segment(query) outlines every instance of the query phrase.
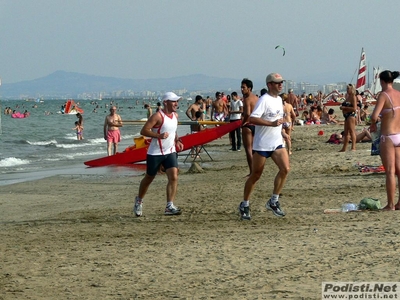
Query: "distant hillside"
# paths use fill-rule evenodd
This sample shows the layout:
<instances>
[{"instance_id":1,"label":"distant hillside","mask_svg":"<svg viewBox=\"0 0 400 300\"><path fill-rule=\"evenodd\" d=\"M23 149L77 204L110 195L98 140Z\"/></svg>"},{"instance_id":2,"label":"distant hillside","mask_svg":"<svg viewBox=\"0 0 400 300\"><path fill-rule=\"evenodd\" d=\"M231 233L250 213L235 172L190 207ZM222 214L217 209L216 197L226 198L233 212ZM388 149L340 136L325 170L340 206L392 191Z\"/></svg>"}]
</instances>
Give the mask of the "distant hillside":
<instances>
[{"instance_id":1,"label":"distant hillside","mask_svg":"<svg viewBox=\"0 0 400 300\"><path fill-rule=\"evenodd\" d=\"M163 92L171 90L185 89L189 91L203 91L226 90L233 89L239 91L241 79L218 78L199 74L193 75L170 78L148 79L141 79L137 80L89 75L73 72L57 71L49 75L34 80L8 84L3 84L0 90L0 94L2 98L25 97L43 97L47 98L56 97L71 97L75 98L78 94L87 93L96 93L103 92L110 93L118 91L128 91L139 92L146 91ZM258 86L263 85L260 82Z\"/></svg>"}]
</instances>

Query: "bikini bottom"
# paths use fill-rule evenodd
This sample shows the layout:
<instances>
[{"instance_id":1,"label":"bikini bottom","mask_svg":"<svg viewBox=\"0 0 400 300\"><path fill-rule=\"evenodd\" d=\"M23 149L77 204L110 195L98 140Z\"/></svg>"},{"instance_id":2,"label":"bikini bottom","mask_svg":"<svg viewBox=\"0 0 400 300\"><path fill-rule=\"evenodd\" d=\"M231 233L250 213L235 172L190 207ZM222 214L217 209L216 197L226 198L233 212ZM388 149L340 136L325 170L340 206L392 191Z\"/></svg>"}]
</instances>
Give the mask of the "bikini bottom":
<instances>
[{"instance_id":1,"label":"bikini bottom","mask_svg":"<svg viewBox=\"0 0 400 300\"><path fill-rule=\"evenodd\" d=\"M389 138L392 142L395 147L400 147L400 133L394 133L396 134L385 135L381 135L380 139L382 141L380 142L385 142L386 138Z\"/></svg>"}]
</instances>

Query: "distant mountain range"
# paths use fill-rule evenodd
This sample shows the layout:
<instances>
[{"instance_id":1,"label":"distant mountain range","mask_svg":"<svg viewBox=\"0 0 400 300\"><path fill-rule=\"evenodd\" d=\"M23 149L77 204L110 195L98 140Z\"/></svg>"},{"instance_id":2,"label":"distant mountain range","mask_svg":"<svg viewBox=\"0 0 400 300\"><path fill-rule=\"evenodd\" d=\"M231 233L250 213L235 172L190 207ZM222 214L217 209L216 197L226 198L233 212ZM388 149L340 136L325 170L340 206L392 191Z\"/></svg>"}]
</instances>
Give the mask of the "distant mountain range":
<instances>
[{"instance_id":1,"label":"distant mountain range","mask_svg":"<svg viewBox=\"0 0 400 300\"><path fill-rule=\"evenodd\" d=\"M1 98L13 99L20 98L75 98L79 95L86 93L93 94L102 92L108 94L120 91L130 91L136 93L146 91L161 92L185 89L189 91L227 91L231 89L239 91L241 79L221 78L198 74L171 78L147 79L124 79L83 74L74 72L57 71L47 76L33 80L7 84L3 84L0 88L0 94ZM260 87L264 86L264 82L254 82L254 85Z\"/></svg>"}]
</instances>

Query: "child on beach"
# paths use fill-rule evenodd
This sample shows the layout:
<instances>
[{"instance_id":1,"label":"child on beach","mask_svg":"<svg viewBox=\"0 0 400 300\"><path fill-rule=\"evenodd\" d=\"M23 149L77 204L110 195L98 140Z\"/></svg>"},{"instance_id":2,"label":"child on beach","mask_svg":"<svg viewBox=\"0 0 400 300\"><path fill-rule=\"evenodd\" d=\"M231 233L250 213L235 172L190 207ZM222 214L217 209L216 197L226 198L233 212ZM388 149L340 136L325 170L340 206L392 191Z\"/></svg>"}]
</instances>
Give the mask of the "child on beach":
<instances>
[{"instance_id":1,"label":"child on beach","mask_svg":"<svg viewBox=\"0 0 400 300\"><path fill-rule=\"evenodd\" d=\"M76 121L75 123L75 127L71 130L76 130L77 138L77 140L83 140L83 126L79 124L79 121Z\"/></svg>"}]
</instances>

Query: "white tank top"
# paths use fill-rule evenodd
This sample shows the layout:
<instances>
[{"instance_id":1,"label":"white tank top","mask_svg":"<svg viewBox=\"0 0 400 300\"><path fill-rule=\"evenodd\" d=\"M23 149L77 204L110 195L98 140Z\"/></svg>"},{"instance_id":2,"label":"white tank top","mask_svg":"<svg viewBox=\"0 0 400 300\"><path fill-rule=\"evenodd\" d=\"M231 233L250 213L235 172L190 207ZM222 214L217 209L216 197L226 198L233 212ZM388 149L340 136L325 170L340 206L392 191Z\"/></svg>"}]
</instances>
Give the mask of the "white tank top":
<instances>
[{"instance_id":1,"label":"white tank top","mask_svg":"<svg viewBox=\"0 0 400 300\"><path fill-rule=\"evenodd\" d=\"M175 139L177 127L177 120L176 115L177 114L173 113L169 116L165 114L163 110L160 110L159 112L162 118L162 122L160 127L152 127L152 131L159 134L161 133L168 132L169 134L168 138L164 139L152 138L152 139L147 152L148 155L164 155L176 152L175 143Z\"/></svg>"}]
</instances>

